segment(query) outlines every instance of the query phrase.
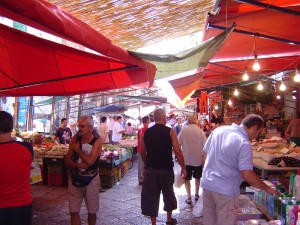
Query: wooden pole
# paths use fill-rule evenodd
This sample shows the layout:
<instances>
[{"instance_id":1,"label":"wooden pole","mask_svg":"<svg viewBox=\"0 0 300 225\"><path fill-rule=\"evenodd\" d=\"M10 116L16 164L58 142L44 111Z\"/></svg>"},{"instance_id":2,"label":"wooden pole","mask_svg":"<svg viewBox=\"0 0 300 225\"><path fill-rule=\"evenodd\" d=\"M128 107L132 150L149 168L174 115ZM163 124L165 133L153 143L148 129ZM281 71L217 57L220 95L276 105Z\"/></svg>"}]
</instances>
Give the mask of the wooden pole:
<instances>
[{"instance_id":1,"label":"wooden pole","mask_svg":"<svg viewBox=\"0 0 300 225\"><path fill-rule=\"evenodd\" d=\"M28 109L29 108L27 120L27 130L32 130L33 126L32 127L33 123L33 108L34 110L33 103L33 96L31 96L29 101L30 101L29 105Z\"/></svg>"},{"instance_id":2,"label":"wooden pole","mask_svg":"<svg viewBox=\"0 0 300 225\"><path fill-rule=\"evenodd\" d=\"M70 112L70 97L69 95L66 99L66 113L65 114L67 119L69 120Z\"/></svg>"},{"instance_id":3,"label":"wooden pole","mask_svg":"<svg viewBox=\"0 0 300 225\"><path fill-rule=\"evenodd\" d=\"M19 115L19 98L17 97L15 97L14 112L14 126L17 130L19 127L18 121Z\"/></svg>"},{"instance_id":4,"label":"wooden pole","mask_svg":"<svg viewBox=\"0 0 300 225\"><path fill-rule=\"evenodd\" d=\"M78 117L77 122L78 120L82 115L82 106L84 98L84 95L80 95L79 98L78 113Z\"/></svg>"},{"instance_id":5,"label":"wooden pole","mask_svg":"<svg viewBox=\"0 0 300 225\"><path fill-rule=\"evenodd\" d=\"M52 106L51 119L50 134L51 135L53 134L55 123L55 108L56 100L56 96L53 96L52 102Z\"/></svg>"}]
</instances>

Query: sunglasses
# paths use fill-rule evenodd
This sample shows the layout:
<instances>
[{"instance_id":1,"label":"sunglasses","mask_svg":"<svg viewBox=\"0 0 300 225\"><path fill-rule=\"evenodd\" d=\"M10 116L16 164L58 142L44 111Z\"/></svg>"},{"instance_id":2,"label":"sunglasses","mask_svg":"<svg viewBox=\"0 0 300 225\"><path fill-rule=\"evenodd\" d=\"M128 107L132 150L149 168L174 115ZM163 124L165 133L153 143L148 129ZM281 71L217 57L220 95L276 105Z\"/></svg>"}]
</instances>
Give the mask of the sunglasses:
<instances>
[{"instance_id":1,"label":"sunglasses","mask_svg":"<svg viewBox=\"0 0 300 225\"><path fill-rule=\"evenodd\" d=\"M77 125L78 128L84 128L88 125Z\"/></svg>"}]
</instances>

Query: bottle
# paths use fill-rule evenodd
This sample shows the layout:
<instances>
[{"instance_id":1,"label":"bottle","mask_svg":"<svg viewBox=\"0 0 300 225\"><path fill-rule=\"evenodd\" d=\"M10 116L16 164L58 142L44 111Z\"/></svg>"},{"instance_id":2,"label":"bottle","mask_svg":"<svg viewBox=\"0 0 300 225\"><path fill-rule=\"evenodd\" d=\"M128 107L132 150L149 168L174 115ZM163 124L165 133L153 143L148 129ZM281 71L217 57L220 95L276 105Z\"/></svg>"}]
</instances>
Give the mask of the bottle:
<instances>
[{"instance_id":1,"label":"bottle","mask_svg":"<svg viewBox=\"0 0 300 225\"><path fill-rule=\"evenodd\" d=\"M286 209L288 202L288 200L285 195L282 200L281 209L281 223L282 225L286 225Z\"/></svg>"},{"instance_id":2,"label":"bottle","mask_svg":"<svg viewBox=\"0 0 300 225\"><path fill-rule=\"evenodd\" d=\"M300 200L300 170L297 170L297 172L294 182L293 192L293 196L298 200Z\"/></svg>"},{"instance_id":3,"label":"bottle","mask_svg":"<svg viewBox=\"0 0 300 225\"><path fill-rule=\"evenodd\" d=\"M298 212L298 218L296 224L296 225L300 225L300 212Z\"/></svg>"},{"instance_id":4,"label":"bottle","mask_svg":"<svg viewBox=\"0 0 300 225\"><path fill-rule=\"evenodd\" d=\"M285 196L282 195L278 196L277 201L277 208L276 213L278 221L279 220L281 220L281 212L282 202L284 197Z\"/></svg>"},{"instance_id":5,"label":"bottle","mask_svg":"<svg viewBox=\"0 0 300 225\"><path fill-rule=\"evenodd\" d=\"M291 173L289 184L289 194L293 194L294 192L294 182L296 175L297 171L296 173L296 170L293 170Z\"/></svg>"}]
</instances>

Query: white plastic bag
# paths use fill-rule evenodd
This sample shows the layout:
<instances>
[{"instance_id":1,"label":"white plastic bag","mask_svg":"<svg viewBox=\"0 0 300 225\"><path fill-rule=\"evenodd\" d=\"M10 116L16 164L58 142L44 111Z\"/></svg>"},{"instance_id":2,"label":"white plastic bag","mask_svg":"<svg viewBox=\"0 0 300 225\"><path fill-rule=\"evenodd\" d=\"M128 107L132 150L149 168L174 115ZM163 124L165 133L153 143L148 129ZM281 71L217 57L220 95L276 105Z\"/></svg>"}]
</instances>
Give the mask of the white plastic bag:
<instances>
[{"instance_id":1,"label":"white plastic bag","mask_svg":"<svg viewBox=\"0 0 300 225\"><path fill-rule=\"evenodd\" d=\"M175 174L174 187L179 188L185 183L185 179L181 176L181 172L180 171L176 171Z\"/></svg>"},{"instance_id":2,"label":"white plastic bag","mask_svg":"<svg viewBox=\"0 0 300 225\"><path fill-rule=\"evenodd\" d=\"M202 209L203 211L203 191L201 187L199 191L200 195L199 193L199 198L197 202L194 206L193 209L192 214L197 217L201 217L203 214Z\"/></svg>"}]
</instances>

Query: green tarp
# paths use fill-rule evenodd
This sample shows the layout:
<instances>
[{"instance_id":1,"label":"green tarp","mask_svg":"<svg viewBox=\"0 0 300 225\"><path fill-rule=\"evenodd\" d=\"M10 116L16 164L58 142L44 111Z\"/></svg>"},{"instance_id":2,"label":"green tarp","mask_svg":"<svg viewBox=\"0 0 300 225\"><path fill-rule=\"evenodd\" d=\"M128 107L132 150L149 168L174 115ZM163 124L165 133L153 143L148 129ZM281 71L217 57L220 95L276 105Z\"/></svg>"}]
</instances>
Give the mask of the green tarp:
<instances>
[{"instance_id":1,"label":"green tarp","mask_svg":"<svg viewBox=\"0 0 300 225\"><path fill-rule=\"evenodd\" d=\"M155 77L156 80L164 78L181 73L197 69L200 67L205 67L207 64L220 48L229 35L235 27L233 26L229 29L221 33L215 37L208 40L195 47L173 55L168 54L166 55L159 55L142 53L130 51L130 53L134 55L155 65L157 69Z\"/></svg>"},{"instance_id":2,"label":"green tarp","mask_svg":"<svg viewBox=\"0 0 300 225\"><path fill-rule=\"evenodd\" d=\"M53 100L53 97L50 97L50 98L40 101L34 104L39 105L43 105L52 104ZM55 100L56 102L61 101L66 99L68 97L62 96L56 96L56 100Z\"/></svg>"}]
</instances>

